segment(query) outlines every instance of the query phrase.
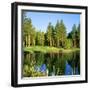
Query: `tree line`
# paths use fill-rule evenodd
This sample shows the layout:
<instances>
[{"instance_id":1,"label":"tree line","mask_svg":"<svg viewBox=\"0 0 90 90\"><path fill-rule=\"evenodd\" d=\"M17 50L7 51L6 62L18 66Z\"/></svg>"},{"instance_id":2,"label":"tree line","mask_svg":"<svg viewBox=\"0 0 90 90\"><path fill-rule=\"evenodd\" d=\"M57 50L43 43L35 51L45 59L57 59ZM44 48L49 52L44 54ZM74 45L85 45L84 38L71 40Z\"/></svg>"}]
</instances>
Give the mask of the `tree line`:
<instances>
[{"instance_id":1,"label":"tree line","mask_svg":"<svg viewBox=\"0 0 90 90\"><path fill-rule=\"evenodd\" d=\"M76 24L73 25L72 30L71 32L67 34L66 27L62 19L60 22L58 19L55 26L54 27L50 21L49 24L48 24L46 32L39 31L33 26L32 21L30 18L25 17L24 16L22 25L23 35L23 43L24 47L28 47L37 45L40 46L48 46L52 47L53 45L53 47L66 48L79 48L80 46L80 23L77 27Z\"/></svg>"}]
</instances>

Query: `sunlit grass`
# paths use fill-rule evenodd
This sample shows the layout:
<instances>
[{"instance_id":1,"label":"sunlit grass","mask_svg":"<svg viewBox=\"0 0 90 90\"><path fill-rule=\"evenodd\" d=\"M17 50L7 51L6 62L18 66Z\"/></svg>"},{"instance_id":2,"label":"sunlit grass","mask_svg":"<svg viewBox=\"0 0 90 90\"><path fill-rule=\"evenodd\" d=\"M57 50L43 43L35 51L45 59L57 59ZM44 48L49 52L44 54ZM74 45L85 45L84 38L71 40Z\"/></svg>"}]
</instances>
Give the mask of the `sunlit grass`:
<instances>
[{"instance_id":1,"label":"sunlit grass","mask_svg":"<svg viewBox=\"0 0 90 90\"><path fill-rule=\"evenodd\" d=\"M25 47L24 50L25 51L31 52L32 53L36 51L45 53L50 52L59 52L60 49L55 47L42 46L32 46L30 47Z\"/></svg>"},{"instance_id":2,"label":"sunlit grass","mask_svg":"<svg viewBox=\"0 0 90 90\"><path fill-rule=\"evenodd\" d=\"M37 52L47 53L52 52L52 53L65 52L66 53L79 50L81 49L77 48L67 49L54 47L44 46L31 46L29 47L25 47L24 50L25 51L32 53Z\"/></svg>"}]
</instances>

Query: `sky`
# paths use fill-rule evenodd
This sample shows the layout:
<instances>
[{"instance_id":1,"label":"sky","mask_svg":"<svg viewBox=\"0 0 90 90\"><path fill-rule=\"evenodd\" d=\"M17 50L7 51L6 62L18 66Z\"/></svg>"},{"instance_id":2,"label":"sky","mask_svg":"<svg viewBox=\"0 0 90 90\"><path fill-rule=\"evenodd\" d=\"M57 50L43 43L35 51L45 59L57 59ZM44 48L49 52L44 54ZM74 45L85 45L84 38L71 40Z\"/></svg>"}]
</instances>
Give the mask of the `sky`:
<instances>
[{"instance_id":1,"label":"sky","mask_svg":"<svg viewBox=\"0 0 90 90\"><path fill-rule=\"evenodd\" d=\"M49 12L38 12L26 11L26 17L31 18L33 26L39 31L41 31L46 32L48 24L49 24L50 21L54 27L55 26L58 19L59 20L63 20L64 24L65 24L67 33L69 33L72 29L72 27L75 23L77 27L80 22L80 14L76 14L66 13L60 13L62 12L58 13L53 12L55 13L51 12L47 13Z\"/></svg>"}]
</instances>

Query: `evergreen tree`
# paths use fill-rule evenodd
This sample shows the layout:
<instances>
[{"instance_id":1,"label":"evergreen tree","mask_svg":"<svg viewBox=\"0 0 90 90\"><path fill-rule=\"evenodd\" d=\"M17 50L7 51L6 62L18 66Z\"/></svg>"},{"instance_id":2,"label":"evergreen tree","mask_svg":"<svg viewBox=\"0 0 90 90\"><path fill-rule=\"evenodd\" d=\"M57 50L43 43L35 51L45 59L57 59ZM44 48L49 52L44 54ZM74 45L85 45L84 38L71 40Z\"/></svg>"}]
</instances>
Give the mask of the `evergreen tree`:
<instances>
[{"instance_id":1,"label":"evergreen tree","mask_svg":"<svg viewBox=\"0 0 90 90\"><path fill-rule=\"evenodd\" d=\"M50 46L52 46L52 26L50 22L48 25L46 34L49 47Z\"/></svg>"},{"instance_id":2,"label":"evergreen tree","mask_svg":"<svg viewBox=\"0 0 90 90\"><path fill-rule=\"evenodd\" d=\"M71 37L72 37L73 47L76 47L76 40L77 28L75 24L74 24L72 28Z\"/></svg>"},{"instance_id":3,"label":"evergreen tree","mask_svg":"<svg viewBox=\"0 0 90 90\"><path fill-rule=\"evenodd\" d=\"M41 45L44 46L45 39L44 36L44 32L41 32L41 36L40 41L41 41Z\"/></svg>"},{"instance_id":4,"label":"evergreen tree","mask_svg":"<svg viewBox=\"0 0 90 90\"><path fill-rule=\"evenodd\" d=\"M75 23L72 28L72 31L69 33L67 38L72 39L73 47L76 47L74 48L78 47L77 48L80 47L80 23L77 28L76 26Z\"/></svg>"},{"instance_id":5,"label":"evergreen tree","mask_svg":"<svg viewBox=\"0 0 90 90\"><path fill-rule=\"evenodd\" d=\"M80 47L80 23L77 28L77 47Z\"/></svg>"},{"instance_id":6,"label":"evergreen tree","mask_svg":"<svg viewBox=\"0 0 90 90\"><path fill-rule=\"evenodd\" d=\"M23 29L24 33L23 33L25 37L24 36L25 40L25 46L30 46L31 43L30 38L30 34L32 30L32 24L31 19L27 18L25 18L23 24Z\"/></svg>"},{"instance_id":7,"label":"evergreen tree","mask_svg":"<svg viewBox=\"0 0 90 90\"><path fill-rule=\"evenodd\" d=\"M41 34L39 30L37 33L36 31L36 45L41 45L41 40L40 42Z\"/></svg>"},{"instance_id":8,"label":"evergreen tree","mask_svg":"<svg viewBox=\"0 0 90 90\"><path fill-rule=\"evenodd\" d=\"M24 18L23 23L23 29L24 41L24 45L27 47L33 45L35 45L35 39L36 33L35 29L32 24L32 22L30 18Z\"/></svg>"},{"instance_id":9,"label":"evergreen tree","mask_svg":"<svg viewBox=\"0 0 90 90\"><path fill-rule=\"evenodd\" d=\"M57 43L57 47L64 47L65 46L66 34L66 28L63 22L63 20L62 20L59 22L58 20L55 27L56 33L55 35Z\"/></svg>"},{"instance_id":10,"label":"evergreen tree","mask_svg":"<svg viewBox=\"0 0 90 90\"><path fill-rule=\"evenodd\" d=\"M58 20L55 27L55 33L56 31L55 36L56 41L56 45L58 48L60 44L59 44L61 36L60 37L61 34L60 29L60 25Z\"/></svg>"},{"instance_id":11,"label":"evergreen tree","mask_svg":"<svg viewBox=\"0 0 90 90\"><path fill-rule=\"evenodd\" d=\"M66 32L66 28L63 22L63 20L61 20L60 25L60 34L61 32L60 43L61 47L65 47L65 42L67 37Z\"/></svg>"}]
</instances>

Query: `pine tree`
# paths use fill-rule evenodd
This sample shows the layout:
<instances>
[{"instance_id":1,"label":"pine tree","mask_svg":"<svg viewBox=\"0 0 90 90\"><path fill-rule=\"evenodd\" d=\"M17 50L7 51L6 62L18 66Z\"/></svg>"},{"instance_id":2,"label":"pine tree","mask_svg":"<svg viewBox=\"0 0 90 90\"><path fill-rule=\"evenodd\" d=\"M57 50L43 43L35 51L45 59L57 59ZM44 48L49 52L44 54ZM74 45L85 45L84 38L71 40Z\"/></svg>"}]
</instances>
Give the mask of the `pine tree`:
<instances>
[{"instance_id":1,"label":"pine tree","mask_svg":"<svg viewBox=\"0 0 90 90\"><path fill-rule=\"evenodd\" d=\"M48 25L46 34L49 47L50 46L52 46L52 26L50 22Z\"/></svg>"},{"instance_id":2,"label":"pine tree","mask_svg":"<svg viewBox=\"0 0 90 90\"><path fill-rule=\"evenodd\" d=\"M56 42L56 46L59 47L60 43L59 45L60 39L61 35L60 37L61 34L60 29L60 25L58 20L55 27L55 32L56 32L55 36Z\"/></svg>"},{"instance_id":3,"label":"pine tree","mask_svg":"<svg viewBox=\"0 0 90 90\"><path fill-rule=\"evenodd\" d=\"M61 22L57 21L55 28L56 32L56 35L55 35L57 43L57 47L64 47L65 46L66 34L66 28L63 22L63 20L59 21Z\"/></svg>"},{"instance_id":4,"label":"pine tree","mask_svg":"<svg viewBox=\"0 0 90 90\"><path fill-rule=\"evenodd\" d=\"M35 45L35 35L36 37L35 33L36 35L35 31L36 33L34 26L33 28L32 22L30 18L24 18L23 23L23 32L25 45L25 46L29 47L27 46Z\"/></svg>"},{"instance_id":5,"label":"pine tree","mask_svg":"<svg viewBox=\"0 0 90 90\"><path fill-rule=\"evenodd\" d=\"M79 49L80 45L80 23L77 28L77 46Z\"/></svg>"},{"instance_id":6,"label":"pine tree","mask_svg":"<svg viewBox=\"0 0 90 90\"><path fill-rule=\"evenodd\" d=\"M60 25L60 31L61 35L60 40L60 44L64 49L65 45L65 42L67 37L66 34L66 28L63 22L63 20L61 20Z\"/></svg>"}]
</instances>

